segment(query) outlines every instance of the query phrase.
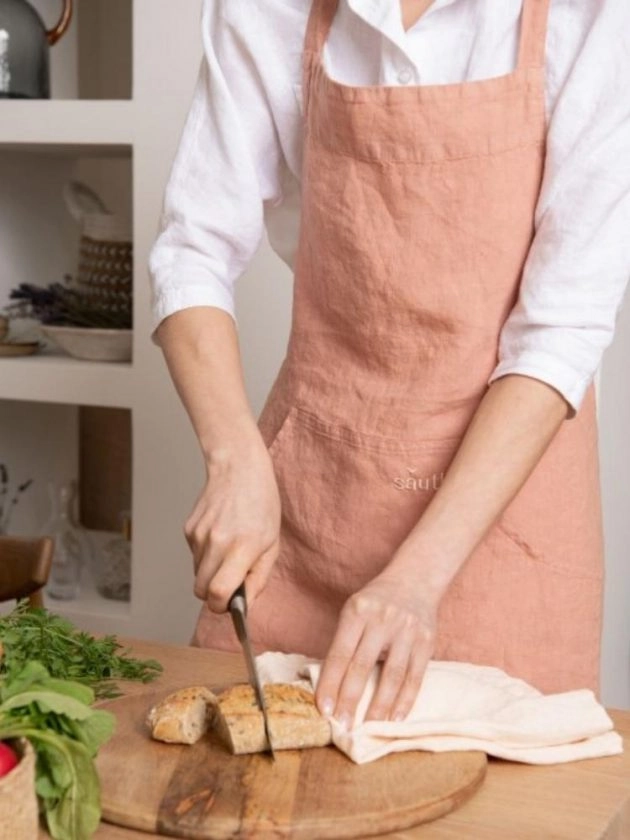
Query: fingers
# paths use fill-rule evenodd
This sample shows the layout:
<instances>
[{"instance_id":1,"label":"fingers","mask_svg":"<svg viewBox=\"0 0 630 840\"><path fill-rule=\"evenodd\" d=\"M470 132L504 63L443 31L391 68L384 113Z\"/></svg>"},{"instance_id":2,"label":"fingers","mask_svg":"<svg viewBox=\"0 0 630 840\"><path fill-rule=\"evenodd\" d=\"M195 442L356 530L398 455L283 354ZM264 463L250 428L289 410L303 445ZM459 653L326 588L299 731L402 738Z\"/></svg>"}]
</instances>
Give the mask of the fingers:
<instances>
[{"instance_id":1,"label":"fingers","mask_svg":"<svg viewBox=\"0 0 630 840\"><path fill-rule=\"evenodd\" d=\"M265 585L278 554L278 542L261 552L260 548L254 544L250 543L237 544L225 554L207 587L206 600L210 609L216 612L224 612L228 607L229 600L240 584L245 580L248 607L250 607Z\"/></svg>"},{"instance_id":2,"label":"fingers","mask_svg":"<svg viewBox=\"0 0 630 840\"><path fill-rule=\"evenodd\" d=\"M336 708L338 696L341 684L363 633L365 621L351 610L344 608L341 613L336 633L321 670L316 692L316 703L321 713L326 716L332 715Z\"/></svg>"},{"instance_id":3,"label":"fingers","mask_svg":"<svg viewBox=\"0 0 630 840\"><path fill-rule=\"evenodd\" d=\"M386 640L383 635L383 629L379 626L372 628L366 628L352 658L348 664L337 697L334 715L344 728L348 729L352 725L357 707Z\"/></svg>"},{"instance_id":4,"label":"fingers","mask_svg":"<svg viewBox=\"0 0 630 840\"><path fill-rule=\"evenodd\" d=\"M234 451L228 460L215 470L209 468L207 481L184 527L184 533L192 554L195 573L194 593L214 612L224 612L232 595L248 576L248 594L253 601L266 582L279 550L281 503L273 468L266 449L260 440L260 448L253 448L248 444L244 452Z\"/></svg>"},{"instance_id":5,"label":"fingers","mask_svg":"<svg viewBox=\"0 0 630 840\"><path fill-rule=\"evenodd\" d=\"M269 578L272 569L279 554L279 541L276 541L270 548L261 555L259 559L250 570L246 579L246 589L248 605L252 605L263 590Z\"/></svg>"},{"instance_id":6,"label":"fingers","mask_svg":"<svg viewBox=\"0 0 630 840\"><path fill-rule=\"evenodd\" d=\"M415 635L410 629L405 632L401 632L393 641L388 655L384 662L376 689L366 713L365 720L381 720L394 719L394 715L398 712L398 698L407 678L410 658L412 657Z\"/></svg>"},{"instance_id":7,"label":"fingers","mask_svg":"<svg viewBox=\"0 0 630 840\"><path fill-rule=\"evenodd\" d=\"M322 714L335 717L346 729L352 725L359 702L364 693L374 667L381 657L384 659L377 685L363 720L402 720L408 715L417 697L428 662L433 652L435 622L432 612L394 602L390 591L386 596L352 596L342 611L338 628L322 669L316 692L316 702Z\"/></svg>"},{"instance_id":8,"label":"fingers","mask_svg":"<svg viewBox=\"0 0 630 840\"><path fill-rule=\"evenodd\" d=\"M420 643L412 654L406 676L394 704L390 719L396 721L401 721L405 719L411 710L417 698L431 654L432 648L427 644Z\"/></svg>"},{"instance_id":9,"label":"fingers","mask_svg":"<svg viewBox=\"0 0 630 840\"><path fill-rule=\"evenodd\" d=\"M194 559L196 570L194 593L198 598L207 602L209 609L215 612L224 612L227 608L230 597L241 583L247 578L247 598L250 605L254 602L265 585L279 552L279 540L275 540L270 547L262 549L261 544L250 541L235 541L226 548L223 542L210 534L205 543L198 546Z\"/></svg>"},{"instance_id":10,"label":"fingers","mask_svg":"<svg viewBox=\"0 0 630 840\"><path fill-rule=\"evenodd\" d=\"M208 596L208 591L212 580L223 559L224 552L221 548L218 539L214 538L209 529L202 533L199 527L193 538L193 562L196 574L194 586L194 594L201 600L206 600Z\"/></svg>"}]
</instances>

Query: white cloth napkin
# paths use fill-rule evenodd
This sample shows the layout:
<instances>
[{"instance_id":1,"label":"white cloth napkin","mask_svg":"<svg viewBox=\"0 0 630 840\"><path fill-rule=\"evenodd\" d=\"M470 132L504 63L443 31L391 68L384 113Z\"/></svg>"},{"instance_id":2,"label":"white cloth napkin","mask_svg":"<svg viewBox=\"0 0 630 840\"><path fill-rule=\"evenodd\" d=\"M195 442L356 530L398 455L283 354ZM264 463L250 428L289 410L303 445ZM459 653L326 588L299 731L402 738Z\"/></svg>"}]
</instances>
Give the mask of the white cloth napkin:
<instances>
[{"instance_id":1,"label":"white cloth napkin","mask_svg":"<svg viewBox=\"0 0 630 840\"><path fill-rule=\"evenodd\" d=\"M335 719L331 718L333 743L355 763L366 763L392 752L411 750L445 751L454 750L480 750L499 758L531 764L553 764L623 753L623 740L613 729L613 722L590 689L545 695L522 680L511 677L498 668L446 661L431 661L426 670L422 686L410 714L403 722L363 721L377 682L380 665L373 672L358 706L353 724L347 732ZM268 652L256 657L262 683L297 683L315 691L322 663L296 654Z\"/></svg>"}]
</instances>

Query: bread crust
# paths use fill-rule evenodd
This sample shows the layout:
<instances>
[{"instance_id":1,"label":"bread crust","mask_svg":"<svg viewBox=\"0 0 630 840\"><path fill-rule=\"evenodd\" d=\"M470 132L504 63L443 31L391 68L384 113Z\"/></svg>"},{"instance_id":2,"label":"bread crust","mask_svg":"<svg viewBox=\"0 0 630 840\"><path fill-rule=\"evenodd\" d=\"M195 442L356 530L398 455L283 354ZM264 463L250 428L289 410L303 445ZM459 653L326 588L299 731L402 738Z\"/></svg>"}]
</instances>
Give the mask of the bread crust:
<instances>
[{"instance_id":1,"label":"bread crust","mask_svg":"<svg viewBox=\"0 0 630 840\"><path fill-rule=\"evenodd\" d=\"M146 721L151 728L152 738L170 743L181 743L192 744L197 742L207 731L213 719L217 705L216 696L205 686L191 686L171 693L149 710Z\"/></svg>"}]
</instances>

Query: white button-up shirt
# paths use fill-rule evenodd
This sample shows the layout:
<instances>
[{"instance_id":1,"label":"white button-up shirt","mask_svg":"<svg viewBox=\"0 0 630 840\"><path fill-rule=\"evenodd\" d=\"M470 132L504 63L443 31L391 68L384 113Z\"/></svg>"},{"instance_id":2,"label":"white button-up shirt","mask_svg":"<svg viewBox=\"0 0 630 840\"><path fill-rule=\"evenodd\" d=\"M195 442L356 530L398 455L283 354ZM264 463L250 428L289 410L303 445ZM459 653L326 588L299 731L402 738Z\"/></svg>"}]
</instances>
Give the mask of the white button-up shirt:
<instances>
[{"instance_id":1,"label":"white button-up shirt","mask_svg":"<svg viewBox=\"0 0 630 840\"><path fill-rule=\"evenodd\" d=\"M535 215L535 236L524 268L518 300L501 330L498 364L488 381L508 373L526 374L549 383L565 397L573 417L611 339L630 272L630 2L626 0L551 0L546 46L546 98L548 123L545 171ZM192 306L216 306L234 315L234 285L258 247L266 226L271 246L292 268L298 239L303 127L301 77L302 47L311 0L204 0L202 16L203 58L194 96L165 193L160 229L150 256L154 327L175 311ZM436 0L408 32L403 30L399 0L341 0L322 56L329 75L348 85L450 84L506 74L514 69L519 41L522 0Z\"/></svg>"}]
</instances>

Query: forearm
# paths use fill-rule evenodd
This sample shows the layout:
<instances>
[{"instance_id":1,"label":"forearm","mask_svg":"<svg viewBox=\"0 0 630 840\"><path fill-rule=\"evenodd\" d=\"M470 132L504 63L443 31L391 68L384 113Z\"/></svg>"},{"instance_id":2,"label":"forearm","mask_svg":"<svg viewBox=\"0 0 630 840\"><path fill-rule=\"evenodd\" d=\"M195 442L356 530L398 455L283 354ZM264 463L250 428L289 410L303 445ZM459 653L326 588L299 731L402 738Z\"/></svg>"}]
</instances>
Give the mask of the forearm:
<instances>
[{"instance_id":1,"label":"forearm","mask_svg":"<svg viewBox=\"0 0 630 840\"><path fill-rule=\"evenodd\" d=\"M206 306L188 308L177 312L165 319L158 328L157 335L176 389L188 413L207 463L225 459L235 447L242 448L246 440L258 436L256 424L246 395L236 329L233 318L218 307Z\"/></svg>"},{"instance_id":2,"label":"forearm","mask_svg":"<svg viewBox=\"0 0 630 840\"><path fill-rule=\"evenodd\" d=\"M493 524L527 479L567 415L567 403L560 393L542 381L522 375L507 375L492 383L480 404L442 483L417 524L400 547L391 564L392 568L401 568L425 585L428 592L441 597L456 574Z\"/></svg>"}]
</instances>

